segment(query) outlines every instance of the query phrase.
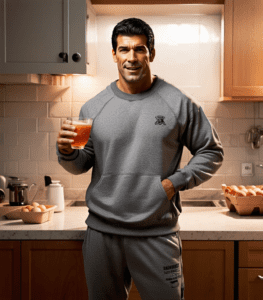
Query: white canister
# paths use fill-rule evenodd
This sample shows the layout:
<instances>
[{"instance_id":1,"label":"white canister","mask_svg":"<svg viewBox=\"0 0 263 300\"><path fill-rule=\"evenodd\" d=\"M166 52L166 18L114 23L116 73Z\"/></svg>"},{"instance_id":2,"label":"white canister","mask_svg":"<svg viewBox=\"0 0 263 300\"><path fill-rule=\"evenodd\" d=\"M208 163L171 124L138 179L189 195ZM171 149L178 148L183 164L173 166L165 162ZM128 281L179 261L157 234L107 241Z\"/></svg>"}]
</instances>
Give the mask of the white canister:
<instances>
[{"instance_id":1,"label":"white canister","mask_svg":"<svg viewBox=\"0 0 263 300\"><path fill-rule=\"evenodd\" d=\"M63 187L60 183L60 181L58 181L52 180L52 183L48 185L47 192L47 199L48 205L56 205L57 207L55 210L55 212L61 212L63 211L65 206L64 201L64 191Z\"/></svg>"}]
</instances>

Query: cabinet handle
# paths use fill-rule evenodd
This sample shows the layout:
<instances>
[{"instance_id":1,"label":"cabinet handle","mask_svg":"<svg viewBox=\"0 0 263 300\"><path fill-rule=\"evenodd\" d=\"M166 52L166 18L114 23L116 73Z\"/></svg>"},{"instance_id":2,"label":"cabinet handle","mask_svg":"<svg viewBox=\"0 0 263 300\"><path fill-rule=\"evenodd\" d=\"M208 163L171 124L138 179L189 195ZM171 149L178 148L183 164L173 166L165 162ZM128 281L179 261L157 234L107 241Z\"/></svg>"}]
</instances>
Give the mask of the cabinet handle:
<instances>
[{"instance_id":1,"label":"cabinet handle","mask_svg":"<svg viewBox=\"0 0 263 300\"><path fill-rule=\"evenodd\" d=\"M258 274L258 278L262 280L263 280L263 276L259 275Z\"/></svg>"},{"instance_id":2,"label":"cabinet handle","mask_svg":"<svg viewBox=\"0 0 263 300\"><path fill-rule=\"evenodd\" d=\"M74 53L72 56L72 60L75 62L79 62L81 59L81 54L79 53Z\"/></svg>"},{"instance_id":3,"label":"cabinet handle","mask_svg":"<svg viewBox=\"0 0 263 300\"><path fill-rule=\"evenodd\" d=\"M63 52L61 52L60 54L59 52L59 57L63 59L63 62L68 62L68 54Z\"/></svg>"}]
</instances>

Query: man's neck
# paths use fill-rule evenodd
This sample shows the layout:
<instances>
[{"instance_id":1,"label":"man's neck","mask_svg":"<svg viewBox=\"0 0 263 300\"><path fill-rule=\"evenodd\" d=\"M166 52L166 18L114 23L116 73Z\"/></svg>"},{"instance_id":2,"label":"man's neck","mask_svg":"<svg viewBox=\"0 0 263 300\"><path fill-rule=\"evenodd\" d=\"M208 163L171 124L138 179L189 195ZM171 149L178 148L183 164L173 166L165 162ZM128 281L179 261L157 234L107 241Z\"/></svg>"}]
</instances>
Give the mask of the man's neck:
<instances>
[{"instance_id":1,"label":"man's neck","mask_svg":"<svg viewBox=\"0 0 263 300\"><path fill-rule=\"evenodd\" d=\"M145 82L143 82L139 84L138 82L130 83L128 83L123 80L118 80L116 84L117 84L117 86L122 92L130 94L135 94L143 92L149 89L153 83L153 82L156 78L156 76L152 76Z\"/></svg>"}]
</instances>

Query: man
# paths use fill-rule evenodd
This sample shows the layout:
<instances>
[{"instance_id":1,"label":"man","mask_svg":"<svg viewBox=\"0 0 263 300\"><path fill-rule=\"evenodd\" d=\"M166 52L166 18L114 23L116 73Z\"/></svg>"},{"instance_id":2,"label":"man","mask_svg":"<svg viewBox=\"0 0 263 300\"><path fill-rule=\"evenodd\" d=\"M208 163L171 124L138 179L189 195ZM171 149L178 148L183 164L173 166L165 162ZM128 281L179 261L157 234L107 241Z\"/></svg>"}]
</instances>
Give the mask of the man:
<instances>
[{"instance_id":1,"label":"man","mask_svg":"<svg viewBox=\"0 0 263 300\"><path fill-rule=\"evenodd\" d=\"M176 88L151 73L150 64L155 58L154 37L151 27L140 19L132 18L124 20L116 25L112 33L113 59L118 68L119 78L100 93L81 107L80 116L94 119L90 139L83 150L72 150L70 145L74 136L73 126L65 121L57 139L57 151L59 163L72 174L81 174L93 167L92 178L86 194L86 201L89 208L89 215L86 221L88 227L83 244L83 255L90 300L126 299L130 290L132 277L143 300L161 300L184 299L184 282L182 264L182 248L179 230L178 218L182 210L178 192L199 185L210 178L221 166L223 158L223 149L215 130L206 117L201 107L193 100L189 98ZM190 150L193 157L186 167L178 169L184 145Z\"/></svg>"}]
</instances>

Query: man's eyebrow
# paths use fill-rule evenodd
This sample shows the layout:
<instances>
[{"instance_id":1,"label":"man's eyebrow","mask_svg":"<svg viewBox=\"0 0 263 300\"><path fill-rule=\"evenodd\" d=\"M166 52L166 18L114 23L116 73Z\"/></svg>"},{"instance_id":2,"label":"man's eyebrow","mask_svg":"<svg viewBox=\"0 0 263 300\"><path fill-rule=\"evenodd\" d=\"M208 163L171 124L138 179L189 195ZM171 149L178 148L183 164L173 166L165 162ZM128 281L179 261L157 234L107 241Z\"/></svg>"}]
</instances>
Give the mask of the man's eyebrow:
<instances>
[{"instance_id":1,"label":"man's eyebrow","mask_svg":"<svg viewBox=\"0 0 263 300\"><path fill-rule=\"evenodd\" d=\"M139 45L134 48L147 48L147 46L145 45Z\"/></svg>"},{"instance_id":2,"label":"man's eyebrow","mask_svg":"<svg viewBox=\"0 0 263 300\"><path fill-rule=\"evenodd\" d=\"M119 47L118 45L118 49L129 49L129 46L120 45ZM145 48L148 46L144 45L137 45L133 48L137 49L140 48Z\"/></svg>"}]
</instances>

